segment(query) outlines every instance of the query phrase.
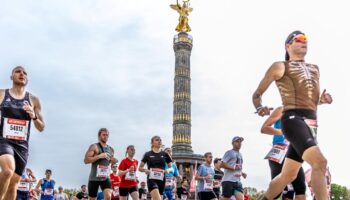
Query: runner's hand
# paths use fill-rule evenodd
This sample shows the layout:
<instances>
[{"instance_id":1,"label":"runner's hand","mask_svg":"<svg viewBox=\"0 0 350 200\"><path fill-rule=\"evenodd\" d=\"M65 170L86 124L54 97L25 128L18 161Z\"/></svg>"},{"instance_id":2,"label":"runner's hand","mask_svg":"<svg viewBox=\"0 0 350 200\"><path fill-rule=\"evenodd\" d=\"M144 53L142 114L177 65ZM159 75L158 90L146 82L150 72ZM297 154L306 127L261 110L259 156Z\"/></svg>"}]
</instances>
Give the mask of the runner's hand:
<instances>
[{"instance_id":1,"label":"runner's hand","mask_svg":"<svg viewBox=\"0 0 350 200\"><path fill-rule=\"evenodd\" d=\"M102 153L98 155L99 159L105 159L109 160L109 154L107 153Z\"/></svg>"},{"instance_id":2,"label":"runner's hand","mask_svg":"<svg viewBox=\"0 0 350 200\"><path fill-rule=\"evenodd\" d=\"M27 112L26 113L30 116L31 119L35 118L36 114L35 116L34 108L30 105L28 104L30 103L25 103L23 107L23 110Z\"/></svg>"},{"instance_id":3,"label":"runner's hand","mask_svg":"<svg viewBox=\"0 0 350 200\"><path fill-rule=\"evenodd\" d=\"M148 176L150 174L150 170L146 169L145 172Z\"/></svg>"},{"instance_id":4,"label":"runner's hand","mask_svg":"<svg viewBox=\"0 0 350 200\"><path fill-rule=\"evenodd\" d=\"M212 179L210 178L213 177L209 174L203 178L206 180Z\"/></svg>"},{"instance_id":5,"label":"runner's hand","mask_svg":"<svg viewBox=\"0 0 350 200\"><path fill-rule=\"evenodd\" d=\"M263 116L262 117L266 115L270 115L270 110L271 110L273 109L266 106L261 106L263 107L259 107L256 112L259 116Z\"/></svg>"},{"instance_id":6,"label":"runner's hand","mask_svg":"<svg viewBox=\"0 0 350 200\"><path fill-rule=\"evenodd\" d=\"M333 100L331 95L325 91L327 90L325 88L320 97L320 103L322 104L326 103L327 104L331 104Z\"/></svg>"},{"instance_id":7,"label":"runner's hand","mask_svg":"<svg viewBox=\"0 0 350 200\"><path fill-rule=\"evenodd\" d=\"M242 172L242 175L245 180L247 176L247 174L243 172Z\"/></svg>"}]
</instances>

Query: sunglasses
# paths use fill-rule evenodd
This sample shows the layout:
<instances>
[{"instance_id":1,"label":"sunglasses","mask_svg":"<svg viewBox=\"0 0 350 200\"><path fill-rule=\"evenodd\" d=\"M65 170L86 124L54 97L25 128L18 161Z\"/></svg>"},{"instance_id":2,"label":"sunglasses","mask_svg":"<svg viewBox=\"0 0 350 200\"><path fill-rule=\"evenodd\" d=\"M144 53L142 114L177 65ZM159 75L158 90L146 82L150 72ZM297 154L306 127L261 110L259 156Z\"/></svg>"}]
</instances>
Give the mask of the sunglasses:
<instances>
[{"instance_id":1,"label":"sunglasses","mask_svg":"<svg viewBox=\"0 0 350 200\"><path fill-rule=\"evenodd\" d=\"M306 36L302 34L300 34L296 36L290 41L290 44L294 41L298 43L306 43L308 40Z\"/></svg>"}]
</instances>

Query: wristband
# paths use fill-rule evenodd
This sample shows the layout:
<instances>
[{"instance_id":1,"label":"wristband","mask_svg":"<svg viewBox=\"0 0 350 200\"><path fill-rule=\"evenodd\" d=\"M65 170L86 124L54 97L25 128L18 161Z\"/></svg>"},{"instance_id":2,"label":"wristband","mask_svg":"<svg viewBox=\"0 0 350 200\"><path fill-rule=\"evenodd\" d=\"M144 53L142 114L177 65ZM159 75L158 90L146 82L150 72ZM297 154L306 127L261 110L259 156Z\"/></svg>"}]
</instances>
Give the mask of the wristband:
<instances>
[{"instance_id":1,"label":"wristband","mask_svg":"<svg viewBox=\"0 0 350 200\"><path fill-rule=\"evenodd\" d=\"M34 118L31 119L34 121L38 119L36 113Z\"/></svg>"}]
</instances>

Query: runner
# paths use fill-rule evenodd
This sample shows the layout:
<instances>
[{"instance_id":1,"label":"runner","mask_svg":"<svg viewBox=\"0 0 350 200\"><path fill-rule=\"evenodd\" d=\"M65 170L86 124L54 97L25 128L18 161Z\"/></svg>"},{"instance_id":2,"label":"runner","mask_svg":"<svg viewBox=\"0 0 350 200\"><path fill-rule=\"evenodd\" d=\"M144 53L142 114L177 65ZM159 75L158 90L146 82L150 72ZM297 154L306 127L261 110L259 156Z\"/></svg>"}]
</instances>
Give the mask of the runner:
<instances>
[{"instance_id":1,"label":"runner","mask_svg":"<svg viewBox=\"0 0 350 200\"><path fill-rule=\"evenodd\" d=\"M54 192L55 182L52 178L52 173L51 169L47 169L45 172L45 175L46 177L42 179L40 179L36 187L36 189L41 196L40 199L43 200L53 200L54 198Z\"/></svg>"},{"instance_id":2,"label":"runner","mask_svg":"<svg viewBox=\"0 0 350 200\"><path fill-rule=\"evenodd\" d=\"M178 200L185 200L189 199L190 195L190 193L189 193L187 188L189 187L189 184L187 179L182 179L181 183L181 187L177 188L177 194Z\"/></svg>"},{"instance_id":3,"label":"runner","mask_svg":"<svg viewBox=\"0 0 350 200\"><path fill-rule=\"evenodd\" d=\"M119 193L120 193L119 189L121 181L121 177L118 174L118 164L115 164L111 166L112 170L112 174L111 172L110 177L112 188L112 196L111 200L119 200L120 196Z\"/></svg>"},{"instance_id":4,"label":"runner","mask_svg":"<svg viewBox=\"0 0 350 200\"><path fill-rule=\"evenodd\" d=\"M215 158L214 161L214 173L215 171L214 180L214 189L213 189L215 194L218 199L220 198L221 194L221 190L220 190L222 178L223 178L224 172L220 169L221 163L222 162L220 158Z\"/></svg>"},{"instance_id":5,"label":"runner","mask_svg":"<svg viewBox=\"0 0 350 200\"><path fill-rule=\"evenodd\" d=\"M286 62L275 62L266 73L253 95L253 102L259 116L270 115L270 108L262 105L262 96L272 82L275 81L279 89L283 104L284 111L281 121L283 134L290 143L284 164L281 174L272 180L267 191L261 199L272 199L280 193L287 184L294 180L297 175L304 160L310 164L313 170L312 175L312 184L315 189L316 199L321 200L327 200L327 194L325 181L324 183L327 162L316 142L316 133L317 128L316 113L318 104L327 103L331 103L332 99L325 89L320 96L319 79L319 69L316 65L305 63L304 59L307 52L307 39L304 33L297 31L293 31L287 38L285 42L286 54Z\"/></svg>"},{"instance_id":6,"label":"runner","mask_svg":"<svg viewBox=\"0 0 350 200\"><path fill-rule=\"evenodd\" d=\"M0 90L0 169L0 199L13 200L16 198L17 186L24 171L27 163L28 155L28 145L30 134L31 123L33 122L38 131L43 131L45 126L41 109L39 98L26 91L26 86L28 82L27 75L27 71L21 66L17 66L12 71L11 77L12 83L12 88L4 90Z\"/></svg>"},{"instance_id":7,"label":"runner","mask_svg":"<svg viewBox=\"0 0 350 200\"><path fill-rule=\"evenodd\" d=\"M30 197L30 191L33 183L34 183L37 181L36 178L33 173L29 168L26 168L21 177L21 179L17 189L17 195L16 200L28 200Z\"/></svg>"},{"instance_id":8,"label":"runner","mask_svg":"<svg viewBox=\"0 0 350 200\"><path fill-rule=\"evenodd\" d=\"M213 167L212 169L211 165L213 158L212 153L208 152L204 154L204 163L200 165L197 173L195 178L198 182L197 189L198 195L200 200L208 200L217 199L217 198L213 190L214 177L215 173Z\"/></svg>"},{"instance_id":9,"label":"runner","mask_svg":"<svg viewBox=\"0 0 350 200\"><path fill-rule=\"evenodd\" d=\"M91 200L95 200L97 196L98 190L100 187L103 192L104 199L111 199L112 190L112 186L109 177L109 167L110 163L115 164L119 161L114 157L114 150L111 146L107 145L109 135L109 131L105 128L101 128L98 132L98 136L99 142L91 145L90 146L85 155L84 164L91 164L91 169L89 178L88 189L89 196Z\"/></svg>"},{"instance_id":10,"label":"runner","mask_svg":"<svg viewBox=\"0 0 350 200\"><path fill-rule=\"evenodd\" d=\"M228 200L233 196L238 200L243 200L243 189L240 177L246 178L247 177L246 173L242 172L243 158L241 153L239 152L241 148L242 142L245 139L241 138L243 137L235 136L232 140L233 149L227 151L224 155L222 159L221 167L225 169L224 171L224 175L222 181L222 185L223 193L222 191L223 200Z\"/></svg>"},{"instance_id":11,"label":"runner","mask_svg":"<svg viewBox=\"0 0 350 200\"><path fill-rule=\"evenodd\" d=\"M64 187L60 186L58 188L58 194L57 192L54 196L54 200L68 200L68 196L67 194L63 192L63 188Z\"/></svg>"},{"instance_id":12,"label":"runner","mask_svg":"<svg viewBox=\"0 0 350 200\"><path fill-rule=\"evenodd\" d=\"M267 134L269 135L273 135L273 147L265 158L268 159L271 173L271 179L277 176L281 172L285 156L289 143L284 137L281 130L281 121L280 119L282 116L283 107L279 107L275 109L264 123L261 129L261 133ZM297 177L292 183L292 185L287 185L284 189L282 195L282 199L289 200L294 199L294 194L296 200L305 200L306 198L305 194L306 190L305 178L303 168L301 167L298 173ZM281 195L280 194L274 198L276 199ZM274 125L274 127L271 126Z\"/></svg>"},{"instance_id":13,"label":"runner","mask_svg":"<svg viewBox=\"0 0 350 200\"><path fill-rule=\"evenodd\" d=\"M140 186L141 184L141 186L138 191L139 195L139 200L146 200L147 198L147 193L146 184L145 182L141 182Z\"/></svg>"},{"instance_id":14,"label":"runner","mask_svg":"<svg viewBox=\"0 0 350 200\"><path fill-rule=\"evenodd\" d=\"M121 181L119 190L120 192L120 199L122 200L126 200L129 194L130 194L133 200L138 200L139 195L138 192L138 182L136 174L137 166L138 166L138 162L134 157L135 153L135 149L133 145L129 145L126 150L126 158L124 158L121 162L119 166L119 176L121 176Z\"/></svg>"},{"instance_id":15,"label":"runner","mask_svg":"<svg viewBox=\"0 0 350 200\"><path fill-rule=\"evenodd\" d=\"M139 167L139 171L147 174L147 182L148 190L150 193L153 200L161 200L163 196L165 181L164 173L168 173L173 171L172 166L172 160L169 154L161 150L162 143L160 136L154 136L151 140L151 151L145 153L142 159ZM164 167L165 163L167 163L169 168L165 172ZM147 169L143 168L146 163L147 165Z\"/></svg>"},{"instance_id":16,"label":"runner","mask_svg":"<svg viewBox=\"0 0 350 200\"><path fill-rule=\"evenodd\" d=\"M86 185L82 185L81 188L81 190L78 194L77 192L76 198L80 200L88 200L88 194Z\"/></svg>"},{"instance_id":17,"label":"runner","mask_svg":"<svg viewBox=\"0 0 350 200\"><path fill-rule=\"evenodd\" d=\"M173 200L173 190L175 189L176 183L176 178L174 177L180 178L179 175L179 173L177 167L175 163L172 163L173 172L172 170L169 174L165 174L165 187L163 195L164 195L164 199ZM172 156L172 152L171 148L165 148L164 151L170 155L170 157ZM165 165L165 170L169 169L168 168L168 166L166 163Z\"/></svg>"}]
</instances>

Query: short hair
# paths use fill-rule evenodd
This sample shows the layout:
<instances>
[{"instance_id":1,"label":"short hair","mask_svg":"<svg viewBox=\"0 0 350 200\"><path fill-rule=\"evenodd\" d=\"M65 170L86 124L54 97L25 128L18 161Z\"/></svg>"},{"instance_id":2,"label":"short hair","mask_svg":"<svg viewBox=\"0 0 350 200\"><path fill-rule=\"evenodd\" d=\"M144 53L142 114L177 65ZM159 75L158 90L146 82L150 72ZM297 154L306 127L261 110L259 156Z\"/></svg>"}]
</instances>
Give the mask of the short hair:
<instances>
[{"instance_id":1,"label":"short hair","mask_svg":"<svg viewBox=\"0 0 350 200\"><path fill-rule=\"evenodd\" d=\"M106 132L109 133L108 129L106 128L100 128L98 132L98 136L100 137L102 132Z\"/></svg>"},{"instance_id":2,"label":"short hair","mask_svg":"<svg viewBox=\"0 0 350 200\"><path fill-rule=\"evenodd\" d=\"M215 164L222 160L221 158L215 158L214 160L214 164Z\"/></svg>"},{"instance_id":3,"label":"short hair","mask_svg":"<svg viewBox=\"0 0 350 200\"><path fill-rule=\"evenodd\" d=\"M86 187L86 185L84 184L80 186L82 187L80 188Z\"/></svg>"},{"instance_id":4,"label":"short hair","mask_svg":"<svg viewBox=\"0 0 350 200\"><path fill-rule=\"evenodd\" d=\"M209 152L206 152L204 155L204 157L207 157L213 153Z\"/></svg>"},{"instance_id":5,"label":"short hair","mask_svg":"<svg viewBox=\"0 0 350 200\"><path fill-rule=\"evenodd\" d=\"M12 75L14 73L16 69L21 68L25 70L26 69L22 66L19 65L17 66L12 69Z\"/></svg>"}]
</instances>

